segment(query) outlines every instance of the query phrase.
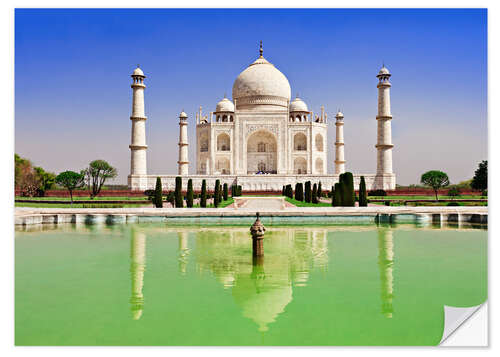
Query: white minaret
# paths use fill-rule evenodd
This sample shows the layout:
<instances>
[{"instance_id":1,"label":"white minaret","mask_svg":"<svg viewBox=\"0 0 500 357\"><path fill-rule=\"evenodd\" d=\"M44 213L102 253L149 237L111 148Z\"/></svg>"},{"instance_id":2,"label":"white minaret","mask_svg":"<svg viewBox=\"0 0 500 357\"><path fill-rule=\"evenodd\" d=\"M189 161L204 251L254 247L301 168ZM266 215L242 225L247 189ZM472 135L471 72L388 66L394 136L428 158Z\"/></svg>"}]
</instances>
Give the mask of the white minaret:
<instances>
[{"instance_id":1,"label":"white minaret","mask_svg":"<svg viewBox=\"0 0 500 357\"><path fill-rule=\"evenodd\" d=\"M378 90L378 114L376 118L378 122L377 129L377 142L376 146L377 150L377 175L392 174L392 150L393 146L392 142L391 123L392 118L390 104L390 91L391 83L388 81L391 76L388 69L383 65L377 76L379 82L377 86Z\"/></svg>"},{"instance_id":2,"label":"white minaret","mask_svg":"<svg viewBox=\"0 0 500 357\"><path fill-rule=\"evenodd\" d=\"M189 165L188 156L188 148L187 125L187 120L188 116L183 110L179 116L179 124L180 128L179 137L179 153L178 170L178 174L182 176L188 175L188 163Z\"/></svg>"},{"instance_id":3,"label":"white minaret","mask_svg":"<svg viewBox=\"0 0 500 357\"><path fill-rule=\"evenodd\" d=\"M144 105L144 89L147 87L143 84L146 77L143 72L138 66L131 75L133 82L131 86L133 90L132 110L132 114L130 118L132 122L131 141L129 147L131 151L131 164L129 180L129 187L132 189L143 189L143 184L139 176L147 176L146 155L146 149L147 151L145 125L146 119Z\"/></svg>"},{"instance_id":4,"label":"white minaret","mask_svg":"<svg viewBox=\"0 0 500 357\"><path fill-rule=\"evenodd\" d=\"M344 145L344 135L343 131L344 121L344 117L343 113L339 110L335 117L336 119L336 132L335 151L336 155L335 160L335 174L339 175L340 174L345 172L345 168Z\"/></svg>"}]
</instances>

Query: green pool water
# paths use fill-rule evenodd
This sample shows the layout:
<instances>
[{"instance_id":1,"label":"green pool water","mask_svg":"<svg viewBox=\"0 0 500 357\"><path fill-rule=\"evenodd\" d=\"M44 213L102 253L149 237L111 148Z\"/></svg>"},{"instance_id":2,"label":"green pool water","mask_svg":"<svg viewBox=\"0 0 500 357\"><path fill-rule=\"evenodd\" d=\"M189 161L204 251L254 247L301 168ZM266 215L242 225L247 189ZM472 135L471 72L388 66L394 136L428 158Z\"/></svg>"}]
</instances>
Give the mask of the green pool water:
<instances>
[{"instance_id":1,"label":"green pool water","mask_svg":"<svg viewBox=\"0 0 500 357\"><path fill-rule=\"evenodd\" d=\"M443 332L443 305L466 307L483 303L487 297L487 231L483 229L447 229L419 228L411 225L389 226L369 226L267 227L264 243L265 255L263 260L252 260L249 227L169 227L159 224L105 226L66 226L35 231L16 231L15 240L15 345L437 345Z\"/></svg>"}]
</instances>

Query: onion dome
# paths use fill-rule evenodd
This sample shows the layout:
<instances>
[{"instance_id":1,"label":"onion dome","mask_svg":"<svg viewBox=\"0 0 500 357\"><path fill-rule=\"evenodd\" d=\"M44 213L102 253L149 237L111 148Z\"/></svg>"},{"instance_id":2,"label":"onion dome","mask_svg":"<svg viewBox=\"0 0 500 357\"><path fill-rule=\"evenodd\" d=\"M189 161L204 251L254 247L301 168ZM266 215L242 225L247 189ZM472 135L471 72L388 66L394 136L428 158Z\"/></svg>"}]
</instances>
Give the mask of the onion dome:
<instances>
[{"instance_id":1,"label":"onion dome","mask_svg":"<svg viewBox=\"0 0 500 357\"><path fill-rule=\"evenodd\" d=\"M290 104L289 111L292 112L308 112L308 108L305 102L302 100L297 96Z\"/></svg>"},{"instance_id":2,"label":"onion dome","mask_svg":"<svg viewBox=\"0 0 500 357\"><path fill-rule=\"evenodd\" d=\"M377 76L377 77L384 76L391 76L390 72L389 71L385 66L384 64L383 66L380 70Z\"/></svg>"},{"instance_id":3,"label":"onion dome","mask_svg":"<svg viewBox=\"0 0 500 357\"><path fill-rule=\"evenodd\" d=\"M179 118L188 118L187 114L183 111L182 111L179 116Z\"/></svg>"},{"instance_id":4,"label":"onion dome","mask_svg":"<svg viewBox=\"0 0 500 357\"><path fill-rule=\"evenodd\" d=\"M270 106L276 106L286 108L291 97L291 89L288 81L284 74L279 71L276 67L265 59L262 55L262 46L260 57L247 67L236 79L233 85L232 92L232 96L238 108L243 107L254 107L263 105Z\"/></svg>"},{"instance_id":5,"label":"onion dome","mask_svg":"<svg viewBox=\"0 0 500 357\"><path fill-rule=\"evenodd\" d=\"M344 118L344 117L343 113L339 110L336 115L335 117L338 118Z\"/></svg>"},{"instance_id":6,"label":"onion dome","mask_svg":"<svg viewBox=\"0 0 500 357\"><path fill-rule=\"evenodd\" d=\"M145 77L144 73L143 72L139 67L138 65L137 67L133 72L132 76L141 76Z\"/></svg>"},{"instance_id":7,"label":"onion dome","mask_svg":"<svg viewBox=\"0 0 500 357\"><path fill-rule=\"evenodd\" d=\"M234 105L228 98L227 100L226 95L222 100L218 102L216 108L215 112L234 112Z\"/></svg>"}]
</instances>

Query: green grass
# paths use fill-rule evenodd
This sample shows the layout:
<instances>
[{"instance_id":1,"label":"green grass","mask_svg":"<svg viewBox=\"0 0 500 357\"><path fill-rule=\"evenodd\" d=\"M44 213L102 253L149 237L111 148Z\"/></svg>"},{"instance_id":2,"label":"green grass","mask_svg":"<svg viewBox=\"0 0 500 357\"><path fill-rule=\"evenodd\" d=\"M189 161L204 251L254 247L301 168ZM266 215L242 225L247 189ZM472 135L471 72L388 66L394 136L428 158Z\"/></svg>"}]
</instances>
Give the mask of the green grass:
<instances>
[{"instance_id":1,"label":"green grass","mask_svg":"<svg viewBox=\"0 0 500 357\"><path fill-rule=\"evenodd\" d=\"M223 201L220 203L218 208L223 208L228 206L234 203L234 199L232 197L228 197L228 200L224 201ZM207 204L206 208L215 208L213 204ZM193 204L193 208L200 208L200 206L199 204L195 204L194 206Z\"/></svg>"},{"instance_id":2,"label":"green grass","mask_svg":"<svg viewBox=\"0 0 500 357\"><path fill-rule=\"evenodd\" d=\"M407 195L405 196L368 196L367 195L368 199L397 200L435 200L435 195ZM438 195L438 199L488 199L484 196L470 195L464 195L451 197L453 196Z\"/></svg>"},{"instance_id":3,"label":"green grass","mask_svg":"<svg viewBox=\"0 0 500 357\"><path fill-rule=\"evenodd\" d=\"M302 201L298 201L294 199L287 197L285 197L285 200L290 203L298 207L330 207L332 203L320 202L316 204L314 203L309 203Z\"/></svg>"},{"instance_id":4,"label":"green grass","mask_svg":"<svg viewBox=\"0 0 500 357\"><path fill-rule=\"evenodd\" d=\"M21 202L16 202L14 207L22 207L45 208L127 208L132 207L136 208L141 207L146 207L144 206L150 207L150 204L141 205L137 204L130 205L124 204L91 204L93 203L85 204L57 204L30 202L25 203L25 202L19 203Z\"/></svg>"},{"instance_id":5,"label":"green grass","mask_svg":"<svg viewBox=\"0 0 500 357\"><path fill-rule=\"evenodd\" d=\"M102 197L98 196L92 200L100 200L98 201L107 200L117 200L124 201L122 200L144 201L148 201L146 196L140 197L142 196L136 197L121 196L115 197ZM16 196L15 199L38 201L50 200L51 201L70 201L70 197L28 197ZM84 196L80 197L75 195L73 198L74 201L81 201L86 200L92 201L89 196Z\"/></svg>"}]
</instances>

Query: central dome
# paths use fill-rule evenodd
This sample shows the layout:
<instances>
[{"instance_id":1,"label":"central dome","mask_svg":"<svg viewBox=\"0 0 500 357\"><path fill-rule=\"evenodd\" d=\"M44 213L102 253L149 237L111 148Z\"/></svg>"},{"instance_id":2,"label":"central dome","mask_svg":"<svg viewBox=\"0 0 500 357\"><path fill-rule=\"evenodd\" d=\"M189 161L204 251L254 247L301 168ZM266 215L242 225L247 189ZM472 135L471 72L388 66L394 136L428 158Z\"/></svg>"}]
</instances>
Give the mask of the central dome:
<instances>
[{"instance_id":1,"label":"central dome","mask_svg":"<svg viewBox=\"0 0 500 357\"><path fill-rule=\"evenodd\" d=\"M291 95L291 90L290 85L285 75L278 70L274 65L269 62L261 55L257 60L248 66L236 79L233 85L232 96L237 108L255 108L264 105L271 109L274 107L282 107L287 108Z\"/></svg>"}]
</instances>

